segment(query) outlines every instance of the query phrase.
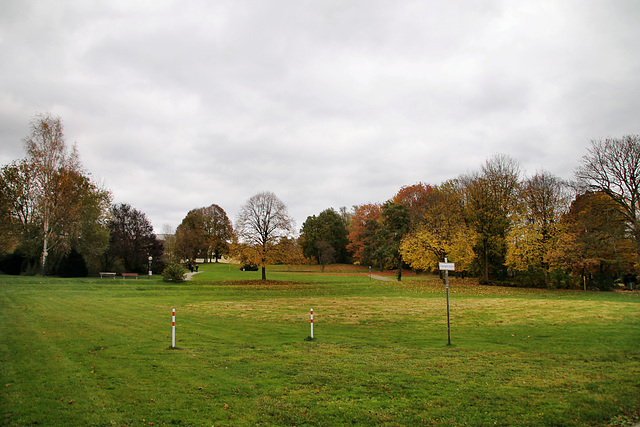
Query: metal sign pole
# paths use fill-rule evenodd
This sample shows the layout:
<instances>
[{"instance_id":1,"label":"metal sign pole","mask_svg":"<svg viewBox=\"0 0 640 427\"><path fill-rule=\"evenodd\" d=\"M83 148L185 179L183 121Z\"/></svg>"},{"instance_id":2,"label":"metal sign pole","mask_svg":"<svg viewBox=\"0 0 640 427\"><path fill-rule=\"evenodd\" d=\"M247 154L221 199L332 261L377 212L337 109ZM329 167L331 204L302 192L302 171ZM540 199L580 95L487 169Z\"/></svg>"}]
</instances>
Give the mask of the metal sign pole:
<instances>
[{"instance_id":1,"label":"metal sign pole","mask_svg":"<svg viewBox=\"0 0 640 427\"><path fill-rule=\"evenodd\" d=\"M448 271L455 271L455 264L449 263L446 257L444 259L445 263L439 263L439 270L444 271L445 277L446 290L447 306L447 316L448 338L448 345L451 345L450 321L450 314L449 291L449 284Z\"/></svg>"},{"instance_id":2,"label":"metal sign pole","mask_svg":"<svg viewBox=\"0 0 640 427\"><path fill-rule=\"evenodd\" d=\"M448 337L448 344L450 347L451 343L450 320L450 314L449 293L449 285L448 270L445 270L446 293L447 303L447 315Z\"/></svg>"}]
</instances>

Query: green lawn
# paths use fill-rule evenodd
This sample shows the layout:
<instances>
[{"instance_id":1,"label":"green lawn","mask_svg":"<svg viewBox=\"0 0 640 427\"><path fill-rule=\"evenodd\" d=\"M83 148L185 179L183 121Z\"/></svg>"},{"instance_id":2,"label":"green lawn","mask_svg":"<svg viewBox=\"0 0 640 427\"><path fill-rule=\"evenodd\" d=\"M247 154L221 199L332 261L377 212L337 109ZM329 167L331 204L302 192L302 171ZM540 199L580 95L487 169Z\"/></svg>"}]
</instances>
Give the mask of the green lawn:
<instances>
[{"instance_id":1,"label":"green lawn","mask_svg":"<svg viewBox=\"0 0 640 427\"><path fill-rule=\"evenodd\" d=\"M640 294L555 291L476 286L470 281L451 281L452 346L447 346L446 302L443 282L431 276L405 277L402 282L381 282L348 268L322 274L283 267L268 270L269 283L259 282L260 272L244 272L224 264L204 266L191 282L170 285L157 276L135 280L109 279L71 279L0 276L0 406L3 425L117 426L122 425L326 425L626 425L640 410ZM171 349L171 308L176 308L176 349ZM314 308L315 341L309 340L309 308Z\"/></svg>"}]
</instances>

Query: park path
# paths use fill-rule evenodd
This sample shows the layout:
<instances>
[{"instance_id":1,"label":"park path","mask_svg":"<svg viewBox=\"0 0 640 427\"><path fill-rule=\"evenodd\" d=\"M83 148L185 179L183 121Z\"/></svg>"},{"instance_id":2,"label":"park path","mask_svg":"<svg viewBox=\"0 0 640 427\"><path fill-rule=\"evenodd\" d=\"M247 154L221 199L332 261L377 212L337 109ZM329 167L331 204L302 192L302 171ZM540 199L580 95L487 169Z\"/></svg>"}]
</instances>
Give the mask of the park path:
<instances>
[{"instance_id":1,"label":"park path","mask_svg":"<svg viewBox=\"0 0 640 427\"><path fill-rule=\"evenodd\" d=\"M375 275L371 275L370 277L377 280L386 281L395 281L395 279L385 276Z\"/></svg>"},{"instance_id":2,"label":"park path","mask_svg":"<svg viewBox=\"0 0 640 427\"><path fill-rule=\"evenodd\" d=\"M395 279L385 276L375 275L371 275L371 278L378 280L385 281L395 281ZM185 280L192 280L192 278L195 274L199 274L201 272L191 272L185 274Z\"/></svg>"}]
</instances>

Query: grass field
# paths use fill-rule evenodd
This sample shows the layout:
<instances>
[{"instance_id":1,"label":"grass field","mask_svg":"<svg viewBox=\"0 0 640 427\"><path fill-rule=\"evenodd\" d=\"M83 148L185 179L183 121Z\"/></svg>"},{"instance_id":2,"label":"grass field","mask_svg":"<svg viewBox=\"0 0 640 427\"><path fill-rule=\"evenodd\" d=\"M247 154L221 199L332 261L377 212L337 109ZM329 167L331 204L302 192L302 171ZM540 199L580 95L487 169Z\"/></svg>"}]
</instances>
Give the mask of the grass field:
<instances>
[{"instance_id":1,"label":"grass field","mask_svg":"<svg viewBox=\"0 0 640 427\"><path fill-rule=\"evenodd\" d=\"M207 265L189 283L168 285L159 277L134 279L71 279L0 276L0 421L5 425L75 425L79 426L162 425L323 425L628 425L640 412L640 294L628 292L609 293L480 287L469 281L451 281L451 318L452 346L447 345L446 302L443 283L432 276L404 277L402 282L380 282L346 267L322 273L306 268L268 270L269 283L259 282L259 272L241 272L226 265ZM171 349L171 309L176 308L176 349ZM314 308L314 340L309 340L309 308Z\"/></svg>"}]
</instances>

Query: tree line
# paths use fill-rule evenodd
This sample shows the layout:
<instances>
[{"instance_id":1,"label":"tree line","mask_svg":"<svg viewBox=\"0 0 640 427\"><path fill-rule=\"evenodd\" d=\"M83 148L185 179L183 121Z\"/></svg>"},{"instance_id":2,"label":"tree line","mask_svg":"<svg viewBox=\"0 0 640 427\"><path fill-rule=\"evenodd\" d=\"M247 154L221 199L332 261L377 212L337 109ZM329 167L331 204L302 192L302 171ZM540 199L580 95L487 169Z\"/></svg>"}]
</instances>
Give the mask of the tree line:
<instances>
[{"instance_id":1,"label":"tree line","mask_svg":"<svg viewBox=\"0 0 640 427\"><path fill-rule=\"evenodd\" d=\"M505 155L496 155L488 159L478 170L435 185L420 183L403 187L387 202L356 205L348 216L342 215L345 227L330 234L316 230L327 229L327 222L318 217L308 217L300 237L306 256L314 255L320 263L323 245L330 244L336 254L343 248L334 246L335 239L347 231L347 249L356 263L387 269L397 268L400 281L403 267L421 271L438 272L438 263L447 260L455 263L459 274L479 277L482 283L500 282L539 287L568 287L588 284L600 288L609 288L616 278L635 283L640 262L640 136L630 135L622 138L593 141L575 174L575 180L567 182L546 171L540 171L531 176L524 175L517 161Z\"/></svg>"},{"instance_id":2,"label":"tree line","mask_svg":"<svg viewBox=\"0 0 640 427\"><path fill-rule=\"evenodd\" d=\"M419 183L402 187L388 201L326 210L308 217L297 231L284 203L272 192L261 192L251 197L241 208L234 226L222 207L216 204L190 210L175 231L166 229L162 240L158 239L144 213L127 204L112 205L112 193L96 183L83 168L75 147L66 146L61 118L39 113L29 124L29 134L23 140L27 156L2 167L0 178L0 271L68 275L94 274L99 271L144 272L149 268L160 272L165 265L194 263L196 259L213 262L226 255L240 262L244 268L262 268L262 278L266 280L266 265L274 263L292 264L311 263L354 263L382 269L395 269L399 281L405 269L434 272L444 259L455 263L458 274L479 277L482 283L510 281L527 286L568 287L589 282L602 288L616 278L635 279L640 261L640 136L634 135L593 141L570 183L543 170L526 177L517 161L503 154L490 157L477 170L439 184Z\"/></svg>"},{"instance_id":3,"label":"tree line","mask_svg":"<svg viewBox=\"0 0 640 427\"><path fill-rule=\"evenodd\" d=\"M53 274L67 277L84 276L102 271L146 272L150 256L158 263L162 261L163 245L157 238L145 214L127 204L111 205L112 197L110 192L94 180L81 164L76 147L67 145L61 118L49 114L38 114L30 121L28 134L23 140L26 156L2 167L0 177L0 270L12 274Z\"/></svg>"}]
</instances>

